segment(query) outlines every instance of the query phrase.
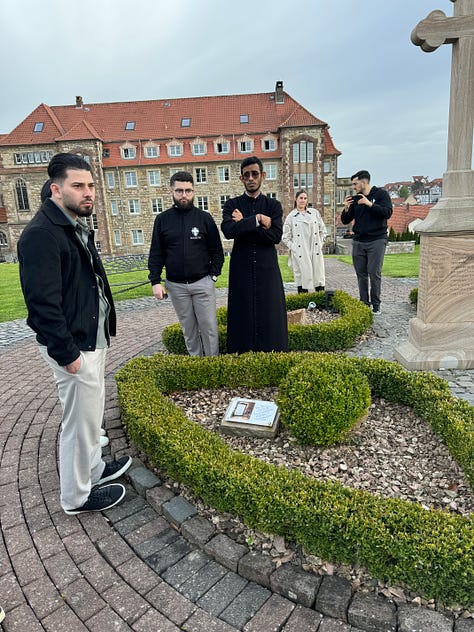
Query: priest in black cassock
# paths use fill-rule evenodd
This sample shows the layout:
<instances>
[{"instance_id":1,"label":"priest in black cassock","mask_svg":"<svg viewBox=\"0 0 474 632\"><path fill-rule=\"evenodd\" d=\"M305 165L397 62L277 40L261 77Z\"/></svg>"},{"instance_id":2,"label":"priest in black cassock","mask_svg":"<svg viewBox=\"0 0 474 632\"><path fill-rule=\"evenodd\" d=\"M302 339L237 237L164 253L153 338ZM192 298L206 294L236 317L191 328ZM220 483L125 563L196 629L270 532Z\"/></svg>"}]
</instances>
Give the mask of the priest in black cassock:
<instances>
[{"instance_id":1,"label":"priest in black cassock","mask_svg":"<svg viewBox=\"0 0 474 632\"><path fill-rule=\"evenodd\" d=\"M226 238L234 240L230 261L228 303L227 336L227 353L243 353L249 351L288 351L288 331L284 290L275 245L280 242L282 234L282 208L280 202L261 193L261 185L265 178L262 162L254 156L245 159L241 165L241 179L245 188L245 194L226 201L223 210L222 232Z\"/></svg>"}]
</instances>

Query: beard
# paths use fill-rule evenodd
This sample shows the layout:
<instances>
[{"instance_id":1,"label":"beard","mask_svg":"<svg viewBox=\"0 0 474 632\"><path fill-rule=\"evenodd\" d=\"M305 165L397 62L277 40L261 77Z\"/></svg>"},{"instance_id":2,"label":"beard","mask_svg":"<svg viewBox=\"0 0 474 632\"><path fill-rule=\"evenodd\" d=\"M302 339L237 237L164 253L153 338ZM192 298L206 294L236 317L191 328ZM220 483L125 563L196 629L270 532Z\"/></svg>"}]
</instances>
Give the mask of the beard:
<instances>
[{"instance_id":1,"label":"beard","mask_svg":"<svg viewBox=\"0 0 474 632\"><path fill-rule=\"evenodd\" d=\"M174 205L179 209L183 210L187 210L191 208L192 208L194 201L194 196L190 199L186 197L177 198L173 196Z\"/></svg>"},{"instance_id":2,"label":"beard","mask_svg":"<svg viewBox=\"0 0 474 632\"><path fill-rule=\"evenodd\" d=\"M92 200L89 201L89 206L79 205L70 202L64 201L65 210L78 216L79 217L86 217L86 218L91 216L93 212L93 207L94 205Z\"/></svg>"}]
</instances>

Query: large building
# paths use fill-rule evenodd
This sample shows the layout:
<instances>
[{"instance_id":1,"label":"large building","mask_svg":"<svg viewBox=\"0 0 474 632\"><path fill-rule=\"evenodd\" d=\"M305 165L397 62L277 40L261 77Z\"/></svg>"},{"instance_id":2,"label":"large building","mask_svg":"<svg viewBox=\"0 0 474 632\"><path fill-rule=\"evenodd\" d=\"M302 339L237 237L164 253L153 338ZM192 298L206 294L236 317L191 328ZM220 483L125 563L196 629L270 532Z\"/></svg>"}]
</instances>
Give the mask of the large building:
<instances>
[{"instance_id":1,"label":"large building","mask_svg":"<svg viewBox=\"0 0 474 632\"><path fill-rule=\"evenodd\" d=\"M320 210L332 236L335 229L337 158L340 154L333 144L328 125L309 112L283 90L283 82L277 81L274 92L254 94L111 103L87 104L78 96L73 105L57 106L40 105L10 133L0 137L0 191L2 195L0 221L1 254L9 258L14 256L18 239L24 227L40 206L40 190L47 177L47 164L56 152L73 152L82 155L91 164L97 187L95 211L92 221L99 250L106 255L142 254L148 252L155 215L170 206L169 179L174 172L184 170L192 172L195 180L195 204L213 215L219 226L222 206L228 198L242 193L243 187L239 179L241 161L247 156L256 155L262 160L266 173L265 193L281 200L286 215L293 207L294 191L305 187L312 205Z\"/></svg>"}]
</instances>

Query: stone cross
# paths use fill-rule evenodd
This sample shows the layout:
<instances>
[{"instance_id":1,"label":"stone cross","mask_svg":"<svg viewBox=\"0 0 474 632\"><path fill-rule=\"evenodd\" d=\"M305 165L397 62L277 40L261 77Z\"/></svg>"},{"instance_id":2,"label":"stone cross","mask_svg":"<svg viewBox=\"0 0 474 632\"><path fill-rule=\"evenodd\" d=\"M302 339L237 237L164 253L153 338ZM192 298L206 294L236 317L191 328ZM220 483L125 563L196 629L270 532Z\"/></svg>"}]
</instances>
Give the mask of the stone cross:
<instances>
[{"instance_id":1,"label":"stone cross","mask_svg":"<svg viewBox=\"0 0 474 632\"><path fill-rule=\"evenodd\" d=\"M448 43L453 45L452 54L450 104L449 115L447 172L463 172L472 171L472 162L474 115L474 0L451 0L454 4L454 17L447 17L441 10L434 10L416 26L411 35L412 42L426 52L432 52L442 45ZM462 191L466 195L472 195L472 191ZM464 177L456 181L462 183ZM471 182L470 177L464 183Z\"/></svg>"}]
</instances>

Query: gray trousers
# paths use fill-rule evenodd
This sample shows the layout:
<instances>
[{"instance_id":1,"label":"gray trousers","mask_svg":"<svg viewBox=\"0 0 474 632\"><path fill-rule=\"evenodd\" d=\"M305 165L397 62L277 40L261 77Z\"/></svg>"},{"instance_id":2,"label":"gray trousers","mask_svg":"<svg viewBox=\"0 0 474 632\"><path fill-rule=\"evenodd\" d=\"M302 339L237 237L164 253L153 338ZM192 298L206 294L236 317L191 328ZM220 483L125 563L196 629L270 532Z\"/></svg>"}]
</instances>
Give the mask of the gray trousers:
<instances>
[{"instance_id":1,"label":"gray trousers","mask_svg":"<svg viewBox=\"0 0 474 632\"><path fill-rule=\"evenodd\" d=\"M380 308L381 298L382 267L386 248L387 239L383 238L368 242L362 242L353 240L352 249L352 260L357 276L360 300L366 304L376 309ZM369 279L370 281L370 301L369 298Z\"/></svg>"},{"instance_id":2,"label":"gray trousers","mask_svg":"<svg viewBox=\"0 0 474 632\"><path fill-rule=\"evenodd\" d=\"M219 352L218 327L217 323L215 286L210 276L206 276L198 281L191 283L176 283L166 280L166 286L183 331L186 347L190 356L216 356Z\"/></svg>"},{"instance_id":3,"label":"gray trousers","mask_svg":"<svg viewBox=\"0 0 474 632\"><path fill-rule=\"evenodd\" d=\"M104 413L105 391L104 381L106 349L98 349L92 352L81 352L81 365L79 371L73 375L49 356L45 346L39 346L40 353L53 371L63 412L59 448L60 500L63 509L69 510L81 507L87 500L92 487L99 481L105 467L100 446L100 431Z\"/></svg>"}]
</instances>

